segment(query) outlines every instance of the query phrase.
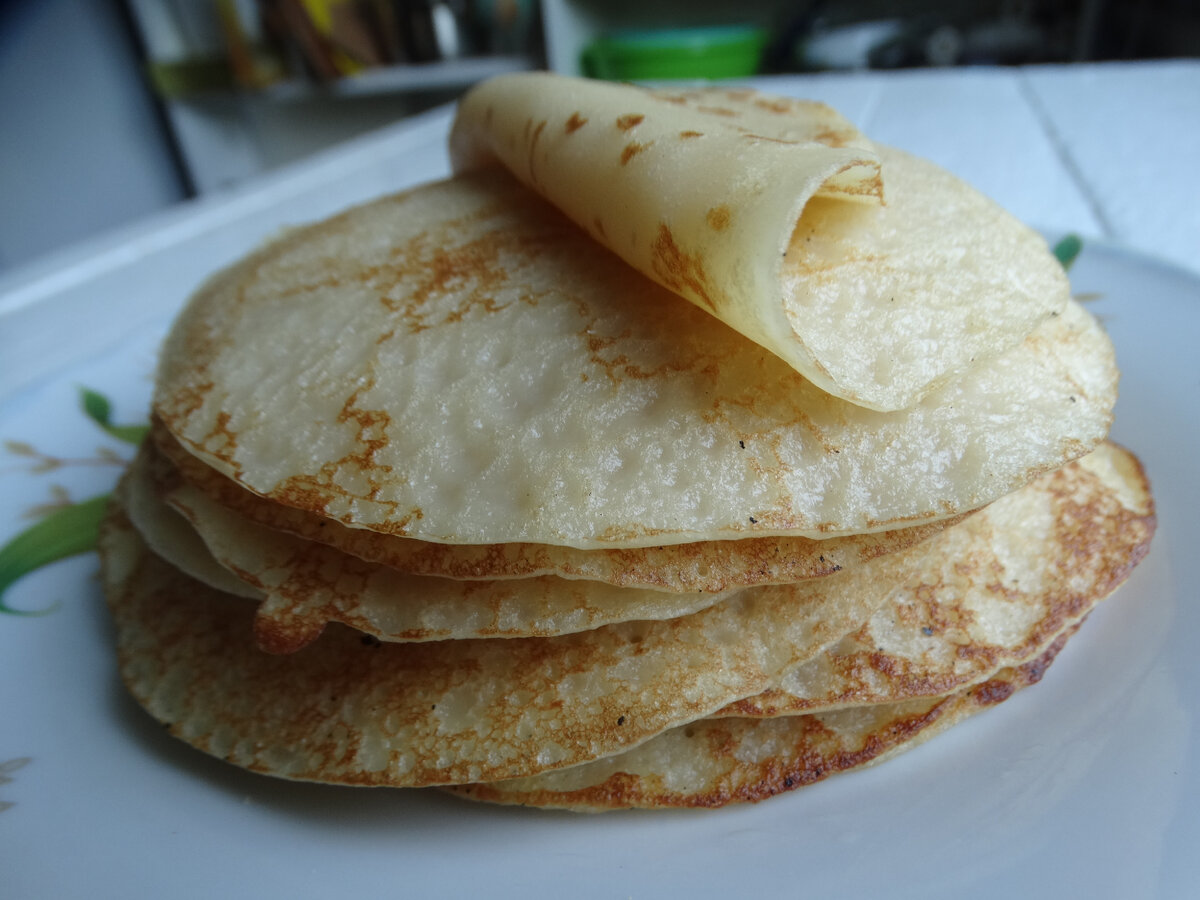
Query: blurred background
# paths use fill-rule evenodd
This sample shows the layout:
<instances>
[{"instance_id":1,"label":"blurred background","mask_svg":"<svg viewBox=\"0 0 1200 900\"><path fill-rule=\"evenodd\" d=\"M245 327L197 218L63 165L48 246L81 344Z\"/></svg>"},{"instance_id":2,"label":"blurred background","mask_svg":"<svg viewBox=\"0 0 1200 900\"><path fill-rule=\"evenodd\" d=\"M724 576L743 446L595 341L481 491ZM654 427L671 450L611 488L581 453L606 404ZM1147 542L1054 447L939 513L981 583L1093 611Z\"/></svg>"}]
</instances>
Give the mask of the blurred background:
<instances>
[{"instance_id":1,"label":"blurred background","mask_svg":"<svg viewBox=\"0 0 1200 900\"><path fill-rule=\"evenodd\" d=\"M1200 56L1200 4L1192 0L861 0L794 2L746 0L734 4L702 0L39 0L0 0L0 197L0 272L190 197L216 192L358 134L452 100L473 83L501 72L545 68L569 74L618 79L723 78L762 74L944 66L1017 65Z\"/></svg>"}]
</instances>

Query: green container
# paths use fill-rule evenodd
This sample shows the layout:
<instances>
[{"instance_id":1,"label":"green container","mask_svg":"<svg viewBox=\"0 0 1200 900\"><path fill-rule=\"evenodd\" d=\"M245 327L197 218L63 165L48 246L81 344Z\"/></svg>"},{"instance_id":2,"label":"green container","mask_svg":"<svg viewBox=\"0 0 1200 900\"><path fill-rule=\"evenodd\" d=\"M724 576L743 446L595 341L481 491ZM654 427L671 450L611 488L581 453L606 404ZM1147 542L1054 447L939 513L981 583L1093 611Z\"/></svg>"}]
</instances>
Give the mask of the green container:
<instances>
[{"instance_id":1,"label":"green container","mask_svg":"<svg viewBox=\"0 0 1200 900\"><path fill-rule=\"evenodd\" d=\"M590 77L612 80L718 79L750 76L758 71L767 39L767 32L749 25L705 28L621 31L597 39L583 51L581 61L584 74Z\"/></svg>"}]
</instances>

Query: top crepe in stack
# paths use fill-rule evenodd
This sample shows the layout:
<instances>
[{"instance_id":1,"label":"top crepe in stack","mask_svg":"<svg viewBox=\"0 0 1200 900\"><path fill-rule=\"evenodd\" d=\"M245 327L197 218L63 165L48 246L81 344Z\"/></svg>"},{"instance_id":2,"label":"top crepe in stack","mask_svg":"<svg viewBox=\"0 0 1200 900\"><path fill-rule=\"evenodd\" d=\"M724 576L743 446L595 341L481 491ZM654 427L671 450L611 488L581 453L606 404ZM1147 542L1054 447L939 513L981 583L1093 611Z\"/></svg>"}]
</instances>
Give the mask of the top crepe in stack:
<instances>
[{"instance_id":1,"label":"top crepe in stack","mask_svg":"<svg viewBox=\"0 0 1200 900\"><path fill-rule=\"evenodd\" d=\"M1144 553L1154 524L1147 485L1133 457L1103 443L1117 387L1111 347L1093 318L1068 298L1064 276L1039 239L944 171L870 142L827 108L742 92L665 95L535 75L484 84L464 100L451 142L459 175L289 233L212 278L183 310L164 347L154 398L155 433L122 484L101 541L124 678L135 697L183 739L247 768L291 778L371 785L461 785L474 798L574 807L705 805L764 796L894 751L1035 680L1067 635Z\"/></svg>"}]
</instances>

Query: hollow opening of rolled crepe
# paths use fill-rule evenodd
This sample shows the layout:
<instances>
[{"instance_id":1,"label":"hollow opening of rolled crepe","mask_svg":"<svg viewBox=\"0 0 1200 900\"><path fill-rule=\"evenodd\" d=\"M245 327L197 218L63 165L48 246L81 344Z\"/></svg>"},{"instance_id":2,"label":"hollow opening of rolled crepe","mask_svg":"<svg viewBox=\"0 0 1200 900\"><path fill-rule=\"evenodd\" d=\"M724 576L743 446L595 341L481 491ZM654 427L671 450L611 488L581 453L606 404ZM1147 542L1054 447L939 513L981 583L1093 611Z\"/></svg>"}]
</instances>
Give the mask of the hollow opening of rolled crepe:
<instances>
[{"instance_id":1,"label":"hollow opening of rolled crepe","mask_svg":"<svg viewBox=\"0 0 1200 900\"><path fill-rule=\"evenodd\" d=\"M881 166L877 161L856 161L847 164L819 184L809 203L818 200L845 201L871 209L877 208L885 202ZM795 242L795 231L791 241ZM800 226L799 219L797 223L797 231Z\"/></svg>"},{"instance_id":2,"label":"hollow opening of rolled crepe","mask_svg":"<svg viewBox=\"0 0 1200 900\"><path fill-rule=\"evenodd\" d=\"M905 408L985 357L998 352L1062 311L1067 299L1067 282L1039 236L1012 220L994 204L931 164L880 146L888 203L880 207L817 196L808 201L789 241L781 273L783 308L791 330L801 338L825 374L817 382L827 389L827 380L847 384L870 377L872 396L892 395L893 401L865 404L884 409ZM951 365L949 354L960 356Z\"/></svg>"}]
</instances>

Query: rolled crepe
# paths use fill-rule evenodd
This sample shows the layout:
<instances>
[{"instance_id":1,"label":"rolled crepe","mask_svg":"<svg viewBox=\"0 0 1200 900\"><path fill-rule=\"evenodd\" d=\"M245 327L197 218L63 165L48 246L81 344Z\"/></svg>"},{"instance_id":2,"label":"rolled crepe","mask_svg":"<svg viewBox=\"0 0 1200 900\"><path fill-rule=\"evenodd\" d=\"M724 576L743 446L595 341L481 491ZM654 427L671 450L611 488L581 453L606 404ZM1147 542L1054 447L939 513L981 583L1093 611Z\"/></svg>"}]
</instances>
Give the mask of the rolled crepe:
<instances>
[{"instance_id":1,"label":"rolled crepe","mask_svg":"<svg viewBox=\"0 0 1200 900\"><path fill-rule=\"evenodd\" d=\"M822 104L772 97L752 91L715 89L670 93L533 72L492 79L465 95L451 135L451 160L458 173L501 164L640 272L701 307L778 356L824 391L870 409L905 409L973 363L1017 345L1042 321L1062 310L1069 292L1064 275L1040 238L955 177L925 162L873 144L839 114Z\"/></svg>"}]
</instances>

